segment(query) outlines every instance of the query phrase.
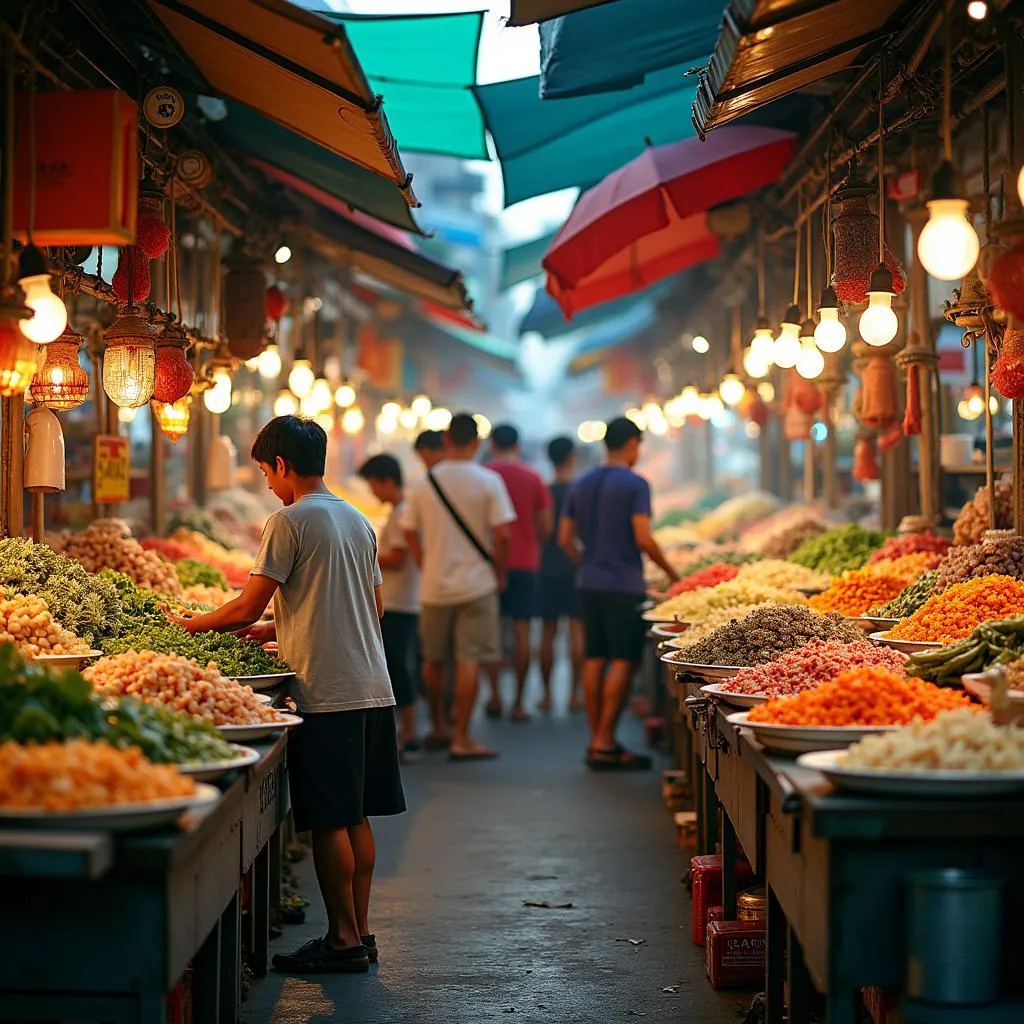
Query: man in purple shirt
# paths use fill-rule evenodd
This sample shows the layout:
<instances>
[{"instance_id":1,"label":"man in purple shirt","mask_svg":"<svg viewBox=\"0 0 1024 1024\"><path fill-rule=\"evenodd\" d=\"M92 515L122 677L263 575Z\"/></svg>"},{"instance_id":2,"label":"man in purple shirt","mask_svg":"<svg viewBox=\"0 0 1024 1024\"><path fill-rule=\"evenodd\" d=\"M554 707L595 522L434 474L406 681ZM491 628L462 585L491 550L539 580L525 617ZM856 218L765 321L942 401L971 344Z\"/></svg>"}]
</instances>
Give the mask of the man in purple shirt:
<instances>
[{"instance_id":1,"label":"man in purple shirt","mask_svg":"<svg viewBox=\"0 0 1024 1024\"><path fill-rule=\"evenodd\" d=\"M577 582L586 640L583 685L591 736L586 761L592 770L630 770L651 768L650 758L627 751L616 740L617 725L627 703L633 674L642 660L645 632L640 606L645 596L642 557L644 553L674 581L679 578L663 554L651 531L651 491L647 482L631 470L638 460L643 433L638 426L625 417L608 423L605 438L607 462L576 480L568 494L559 527L559 544L580 566Z\"/></svg>"}]
</instances>

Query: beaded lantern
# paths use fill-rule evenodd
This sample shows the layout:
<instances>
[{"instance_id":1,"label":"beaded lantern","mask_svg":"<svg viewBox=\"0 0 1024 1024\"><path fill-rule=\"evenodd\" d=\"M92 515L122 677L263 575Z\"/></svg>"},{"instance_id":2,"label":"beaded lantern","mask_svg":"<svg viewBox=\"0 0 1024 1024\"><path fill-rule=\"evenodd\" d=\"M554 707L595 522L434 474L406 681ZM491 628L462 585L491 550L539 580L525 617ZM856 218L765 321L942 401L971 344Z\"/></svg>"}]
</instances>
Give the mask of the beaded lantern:
<instances>
[{"instance_id":1,"label":"beaded lantern","mask_svg":"<svg viewBox=\"0 0 1024 1024\"><path fill-rule=\"evenodd\" d=\"M88 374L81 366L79 360L79 350L84 338L69 324L58 339L45 347L45 361L33 377L29 390L29 398L35 405L58 411L65 411L80 407L89 397L90 386Z\"/></svg>"},{"instance_id":2,"label":"beaded lantern","mask_svg":"<svg viewBox=\"0 0 1024 1024\"><path fill-rule=\"evenodd\" d=\"M265 322L267 309L266 278L259 261L244 252L242 240L238 239L233 245L232 251L223 264L228 268L224 278L223 299L223 326L231 354L242 360L247 360L258 356L266 346Z\"/></svg>"},{"instance_id":3,"label":"beaded lantern","mask_svg":"<svg viewBox=\"0 0 1024 1024\"><path fill-rule=\"evenodd\" d=\"M174 443L181 439L188 430L190 419L191 395L187 395L172 403L161 402L154 399L151 404L157 423L164 435Z\"/></svg>"},{"instance_id":4,"label":"beaded lantern","mask_svg":"<svg viewBox=\"0 0 1024 1024\"><path fill-rule=\"evenodd\" d=\"M121 408L135 409L143 406L152 398L155 380L156 354L155 350L156 330L140 315L137 307L126 306L119 317L104 333L105 348L103 362L103 382L104 390L112 402Z\"/></svg>"},{"instance_id":5,"label":"beaded lantern","mask_svg":"<svg viewBox=\"0 0 1024 1024\"><path fill-rule=\"evenodd\" d=\"M163 220L162 207L166 192L151 179L147 178L140 182L137 217L136 244L120 248L118 265L111 283L116 295L121 302L131 303L145 301L150 295L152 284L150 261L164 256L169 249L170 230Z\"/></svg>"},{"instance_id":6,"label":"beaded lantern","mask_svg":"<svg viewBox=\"0 0 1024 1024\"><path fill-rule=\"evenodd\" d=\"M167 325L156 343L156 359L153 398L160 403L175 403L189 394L195 379L194 369L184 353L188 338L182 329L173 325Z\"/></svg>"},{"instance_id":7,"label":"beaded lantern","mask_svg":"<svg viewBox=\"0 0 1024 1024\"><path fill-rule=\"evenodd\" d=\"M0 300L0 397L11 397L25 393L41 360L40 347L23 335L18 324L33 312L11 297L3 296Z\"/></svg>"}]
</instances>

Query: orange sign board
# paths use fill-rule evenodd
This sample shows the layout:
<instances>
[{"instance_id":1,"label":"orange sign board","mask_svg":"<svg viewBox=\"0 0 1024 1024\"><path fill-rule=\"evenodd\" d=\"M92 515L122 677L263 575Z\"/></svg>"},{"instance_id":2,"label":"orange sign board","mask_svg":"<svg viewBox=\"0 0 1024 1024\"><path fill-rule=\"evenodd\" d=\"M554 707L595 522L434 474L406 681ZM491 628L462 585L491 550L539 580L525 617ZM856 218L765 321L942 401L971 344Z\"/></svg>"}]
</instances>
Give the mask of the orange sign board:
<instances>
[{"instance_id":1,"label":"orange sign board","mask_svg":"<svg viewBox=\"0 0 1024 1024\"><path fill-rule=\"evenodd\" d=\"M130 498L130 441L122 436L100 435L95 438L93 466L93 487L95 502L103 504L124 502Z\"/></svg>"}]
</instances>

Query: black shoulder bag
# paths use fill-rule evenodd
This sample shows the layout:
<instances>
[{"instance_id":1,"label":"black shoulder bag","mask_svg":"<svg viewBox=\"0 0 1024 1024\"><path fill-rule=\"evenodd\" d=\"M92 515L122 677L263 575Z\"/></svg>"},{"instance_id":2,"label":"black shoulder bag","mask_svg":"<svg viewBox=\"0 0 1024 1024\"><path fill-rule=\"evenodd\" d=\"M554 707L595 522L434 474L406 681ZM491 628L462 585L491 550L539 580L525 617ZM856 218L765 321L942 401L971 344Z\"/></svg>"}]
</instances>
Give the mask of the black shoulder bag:
<instances>
[{"instance_id":1,"label":"black shoulder bag","mask_svg":"<svg viewBox=\"0 0 1024 1024\"><path fill-rule=\"evenodd\" d=\"M428 472L428 478L437 496L448 512L453 520L484 561L494 568L493 556L487 550L468 526L453 505L432 472Z\"/></svg>"}]
</instances>

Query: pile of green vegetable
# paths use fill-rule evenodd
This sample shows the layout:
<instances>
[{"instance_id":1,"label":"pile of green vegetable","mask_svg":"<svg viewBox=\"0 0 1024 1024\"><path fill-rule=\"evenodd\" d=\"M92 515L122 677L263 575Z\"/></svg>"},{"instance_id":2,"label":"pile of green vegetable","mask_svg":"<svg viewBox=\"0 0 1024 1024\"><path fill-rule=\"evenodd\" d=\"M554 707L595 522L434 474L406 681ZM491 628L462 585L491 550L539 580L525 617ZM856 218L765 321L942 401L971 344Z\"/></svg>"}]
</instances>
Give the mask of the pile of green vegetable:
<instances>
[{"instance_id":1,"label":"pile of green vegetable","mask_svg":"<svg viewBox=\"0 0 1024 1024\"><path fill-rule=\"evenodd\" d=\"M229 590L226 578L223 573L215 568L195 559L182 559L175 564L176 573L181 584L185 587L196 585L215 587L225 590Z\"/></svg>"},{"instance_id":2,"label":"pile of green vegetable","mask_svg":"<svg viewBox=\"0 0 1024 1024\"><path fill-rule=\"evenodd\" d=\"M1009 664L1024 655L1024 617L983 623L975 628L969 637L956 643L937 649L920 652L909 657L905 666L907 676L920 678L942 686L958 686L962 675L982 672L997 665Z\"/></svg>"},{"instance_id":3,"label":"pile of green vegetable","mask_svg":"<svg viewBox=\"0 0 1024 1024\"><path fill-rule=\"evenodd\" d=\"M889 535L883 532L866 529L856 524L850 524L806 540L789 558L790 561L821 572L827 572L834 576L863 567L872 553L883 544Z\"/></svg>"},{"instance_id":4,"label":"pile of green vegetable","mask_svg":"<svg viewBox=\"0 0 1024 1024\"><path fill-rule=\"evenodd\" d=\"M923 574L911 583L892 600L886 604L872 610L869 614L889 618L907 618L919 609L932 594L937 581L938 573L935 569Z\"/></svg>"},{"instance_id":5,"label":"pile of green vegetable","mask_svg":"<svg viewBox=\"0 0 1024 1024\"><path fill-rule=\"evenodd\" d=\"M25 662L12 644L0 645L0 742L11 740L22 743L83 739L106 742L117 748L138 747L152 763L190 764L229 760L237 756L237 749L223 740L215 728L183 714L127 698L114 701L97 697L88 682L77 673L57 673L37 663Z\"/></svg>"},{"instance_id":6,"label":"pile of green vegetable","mask_svg":"<svg viewBox=\"0 0 1024 1024\"><path fill-rule=\"evenodd\" d=\"M14 537L0 540L0 587L15 592L38 595L46 601L53 616L62 626L87 641L94 642L114 632L120 627L122 611L117 589L109 579L89 574L78 561L56 552L48 545Z\"/></svg>"}]
</instances>

